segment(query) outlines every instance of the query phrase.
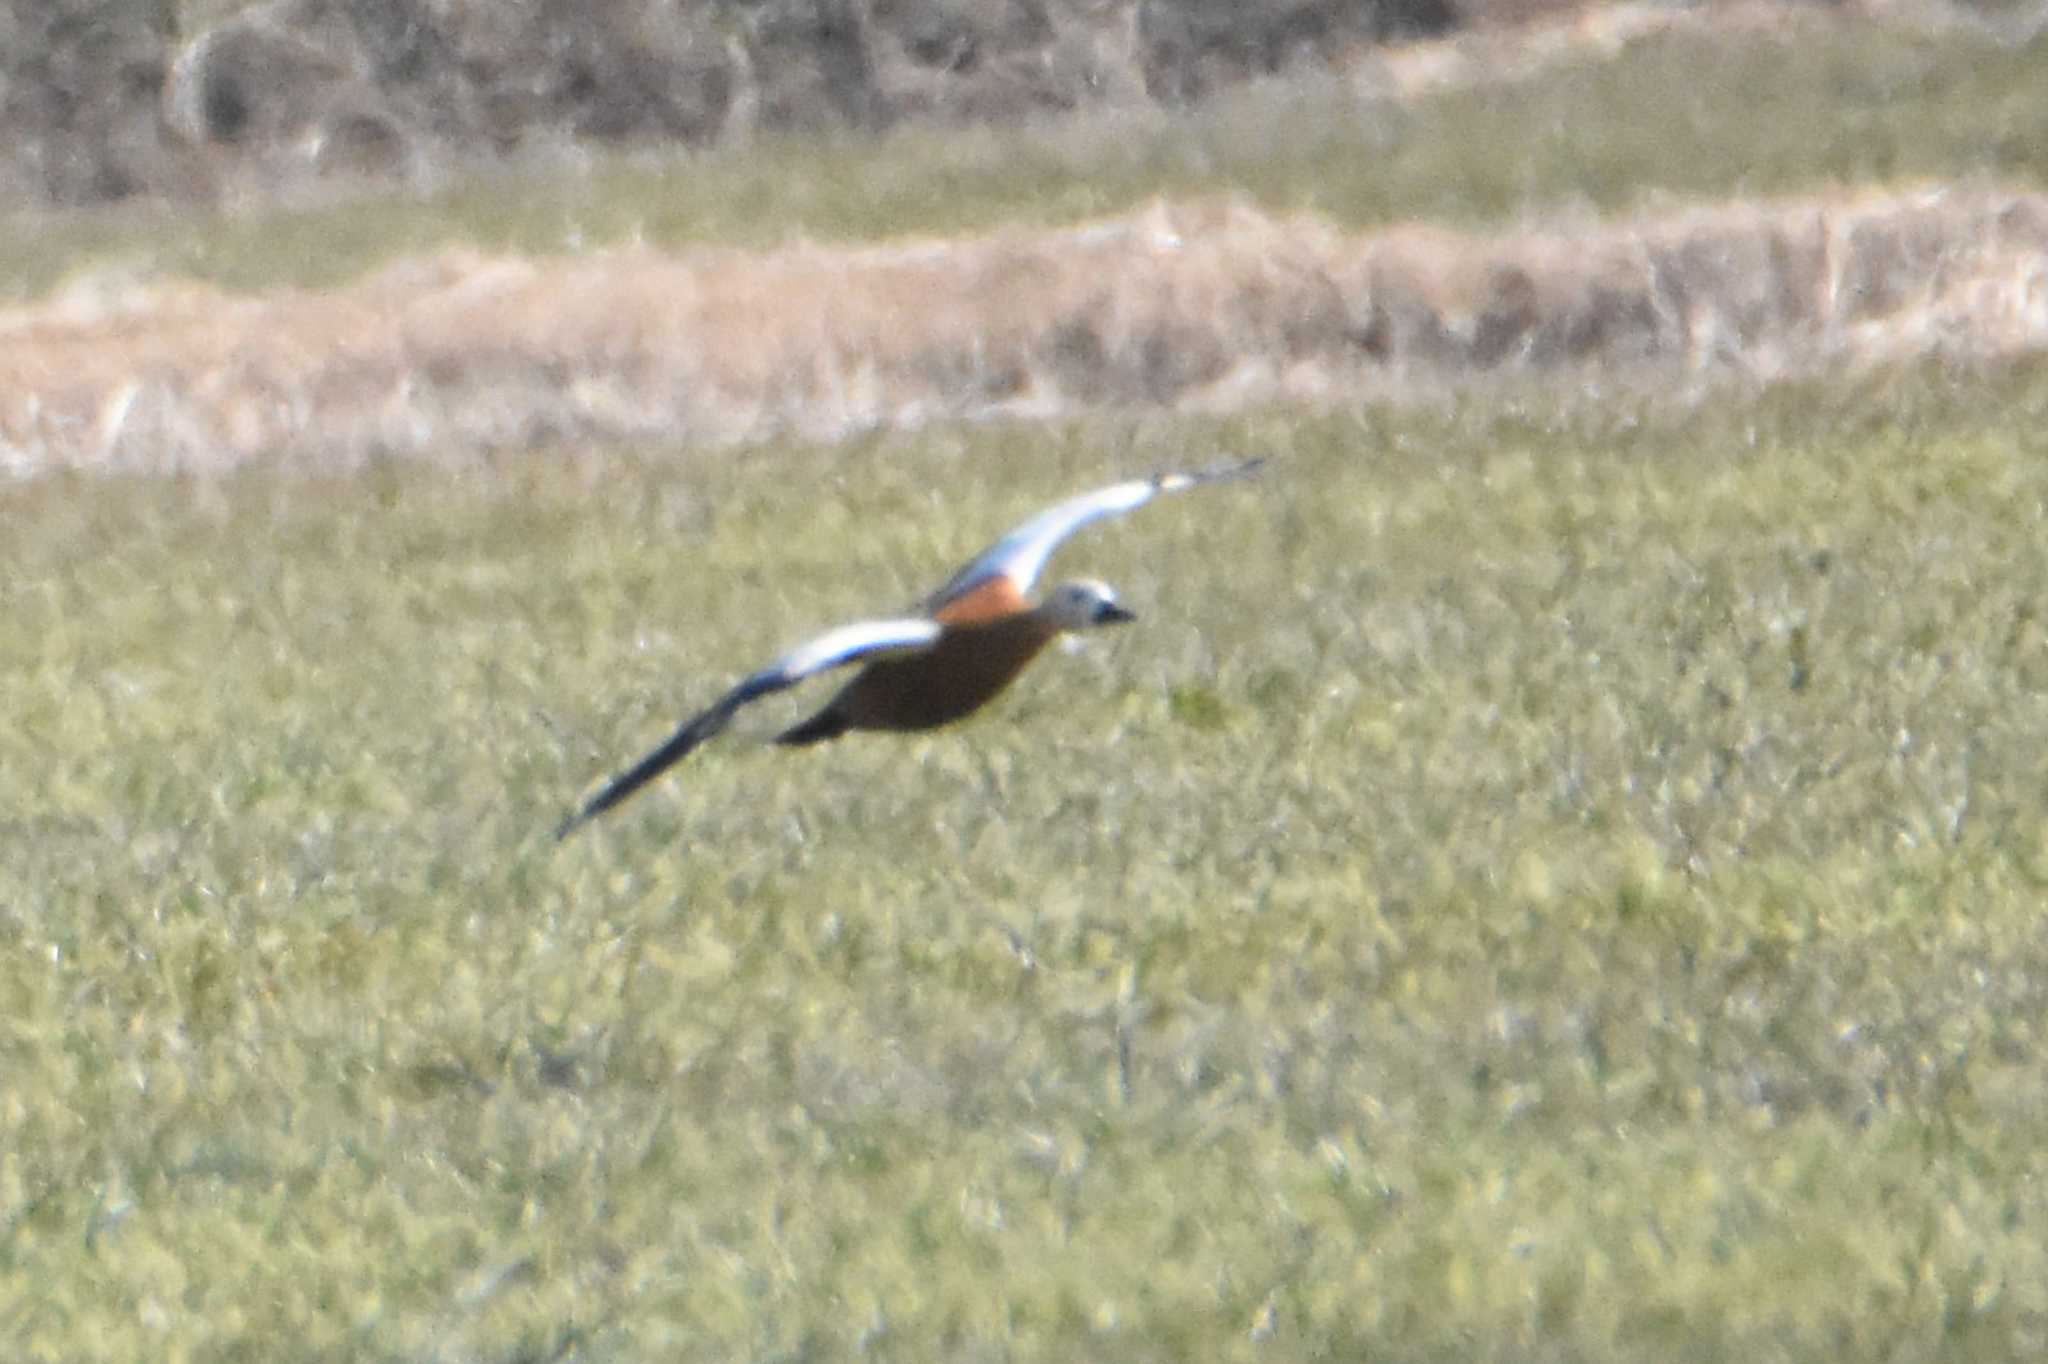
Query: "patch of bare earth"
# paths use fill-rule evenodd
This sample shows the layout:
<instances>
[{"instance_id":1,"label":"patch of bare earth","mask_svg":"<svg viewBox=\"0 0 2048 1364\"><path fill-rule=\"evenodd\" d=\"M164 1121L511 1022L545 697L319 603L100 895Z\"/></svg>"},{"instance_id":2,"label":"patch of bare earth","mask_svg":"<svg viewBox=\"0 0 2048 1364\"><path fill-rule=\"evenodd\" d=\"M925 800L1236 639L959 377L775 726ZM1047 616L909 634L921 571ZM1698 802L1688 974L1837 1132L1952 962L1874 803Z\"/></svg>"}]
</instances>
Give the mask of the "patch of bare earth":
<instances>
[{"instance_id":1,"label":"patch of bare earth","mask_svg":"<svg viewBox=\"0 0 2048 1364\"><path fill-rule=\"evenodd\" d=\"M216 470L259 459L328 468L376 458L646 439L713 444L788 432L821 438L945 418L1059 417L1094 410L1228 410L1252 404L1398 398L1502 381L1601 382L1709 391L1731 377L1755 381L1930 355L1992 359L2048 346L2048 195L1929 188L1716 207L1616 223L1554 223L1495 237L1416 227L1350 236L1313 217L1275 217L1238 202L1166 203L1082 227L863 248L800 245L770 252L618 250L572 260L501 259L461 252L401 265L347 289L237 296L194 285L81 284L54 300L0 312L0 462L20 475L65 468L139 471Z\"/></svg>"}]
</instances>

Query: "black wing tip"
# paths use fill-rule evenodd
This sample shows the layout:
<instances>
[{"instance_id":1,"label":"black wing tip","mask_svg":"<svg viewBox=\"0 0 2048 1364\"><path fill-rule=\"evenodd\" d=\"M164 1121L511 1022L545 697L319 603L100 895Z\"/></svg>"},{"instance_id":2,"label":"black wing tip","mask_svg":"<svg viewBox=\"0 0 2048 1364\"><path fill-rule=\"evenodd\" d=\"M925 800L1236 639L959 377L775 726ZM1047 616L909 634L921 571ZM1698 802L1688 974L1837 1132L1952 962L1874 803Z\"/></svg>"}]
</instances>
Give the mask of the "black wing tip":
<instances>
[{"instance_id":1,"label":"black wing tip","mask_svg":"<svg viewBox=\"0 0 2048 1364\"><path fill-rule=\"evenodd\" d=\"M739 687L718 705L687 722L664 743L627 770L611 779L600 791L557 825L553 836L558 844L583 825L627 800L725 727L736 707L761 692L748 692L762 674Z\"/></svg>"},{"instance_id":2,"label":"black wing tip","mask_svg":"<svg viewBox=\"0 0 2048 1364\"><path fill-rule=\"evenodd\" d=\"M554 829L554 839L557 844L564 841L582 827L623 802L659 774L660 769L647 770L641 767L615 780L560 821Z\"/></svg>"},{"instance_id":3,"label":"black wing tip","mask_svg":"<svg viewBox=\"0 0 2048 1364\"><path fill-rule=\"evenodd\" d=\"M1195 476L1202 481L1225 481L1252 476L1269 462L1269 456L1259 455L1228 459L1217 462L1198 472Z\"/></svg>"},{"instance_id":4,"label":"black wing tip","mask_svg":"<svg viewBox=\"0 0 2048 1364\"><path fill-rule=\"evenodd\" d=\"M1231 481L1252 476L1270 461L1268 456L1255 456L1226 458L1192 471L1161 471L1153 476L1154 485L1162 489L1169 487L1183 488L1217 482Z\"/></svg>"}]
</instances>

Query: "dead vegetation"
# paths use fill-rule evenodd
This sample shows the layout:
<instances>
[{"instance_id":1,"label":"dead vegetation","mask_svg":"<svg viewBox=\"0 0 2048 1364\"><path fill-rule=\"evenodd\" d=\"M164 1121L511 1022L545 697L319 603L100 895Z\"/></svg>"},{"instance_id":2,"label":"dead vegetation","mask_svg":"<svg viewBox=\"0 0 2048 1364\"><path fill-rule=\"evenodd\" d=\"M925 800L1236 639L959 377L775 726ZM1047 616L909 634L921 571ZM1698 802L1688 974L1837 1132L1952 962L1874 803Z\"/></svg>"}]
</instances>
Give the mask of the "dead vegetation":
<instances>
[{"instance_id":1,"label":"dead vegetation","mask_svg":"<svg viewBox=\"0 0 2048 1364\"><path fill-rule=\"evenodd\" d=\"M1701 386L1931 354L1991 358L2048 345L2048 196L2016 192L1932 189L1697 210L1613 224L1557 223L1494 238L1419 227L1352 236L1310 217L1271 217L1240 202L1159 203L1131 215L1054 231L1010 231L979 240L842 248L806 244L770 252L617 250L570 260L501 259L461 251L400 265L344 290L234 296L204 286L81 281L53 300L0 313L0 461L19 475L64 468L147 471L214 470L257 459L333 468L385 457L640 439L715 443L792 431L820 438L941 418L1055 417L1098 409L1222 409L1275 400L1338 401L1432 393L1504 377Z\"/></svg>"}]
</instances>

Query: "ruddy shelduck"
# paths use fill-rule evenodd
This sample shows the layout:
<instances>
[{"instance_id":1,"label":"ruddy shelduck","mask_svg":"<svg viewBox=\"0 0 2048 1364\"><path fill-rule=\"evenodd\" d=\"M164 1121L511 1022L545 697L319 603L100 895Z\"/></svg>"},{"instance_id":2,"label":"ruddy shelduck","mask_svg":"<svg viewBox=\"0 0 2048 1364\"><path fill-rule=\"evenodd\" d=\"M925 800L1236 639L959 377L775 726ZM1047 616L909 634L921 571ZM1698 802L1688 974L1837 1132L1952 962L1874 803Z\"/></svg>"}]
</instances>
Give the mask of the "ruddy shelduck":
<instances>
[{"instance_id":1,"label":"ruddy shelduck","mask_svg":"<svg viewBox=\"0 0 2048 1364\"><path fill-rule=\"evenodd\" d=\"M1089 578L1062 583L1034 606L1027 596L1059 543L1091 522L1137 509L1158 495L1248 475L1265 462L1253 459L1115 484L1056 504L1018 526L960 569L911 616L858 622L827 631L747 677L631 768L623 771L558 826L557 839L619 804L726 726L741 707L825 672L860 662L865 665L819 712L777 736L776 743L799 746L837 737L850 730L918 731L941 726L976 711L998 694L1058 635L1134 620L1107 584Z\"/></svg>"}]
</instances>

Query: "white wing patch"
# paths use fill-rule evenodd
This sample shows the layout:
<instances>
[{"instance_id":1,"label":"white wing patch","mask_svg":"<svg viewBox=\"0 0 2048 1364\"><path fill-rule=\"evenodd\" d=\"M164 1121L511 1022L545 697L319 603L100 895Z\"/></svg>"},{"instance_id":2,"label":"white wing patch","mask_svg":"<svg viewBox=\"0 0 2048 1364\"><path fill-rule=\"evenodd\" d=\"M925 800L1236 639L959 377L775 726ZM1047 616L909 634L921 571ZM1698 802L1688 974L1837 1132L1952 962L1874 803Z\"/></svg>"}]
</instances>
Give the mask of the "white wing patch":
<instances>
[{"instance_id":1,"label":"white wing patch","mask_svg":"<svg viewBox=\"0 0 2048 1364\"><path fill-rule=\"evenodd\" d=\"M1226 463L1198 471L1161 474L1152 478L1116 484L1060 502L1019 525L955 573L926 605L933 612L978 584L998 575L1010 578L1021 594L1029 592L1057 547L1067 538L1093 521L1133 511L1160 494L1247 475L1264 463L1263 457Z\"/></svg>"},{"instance_id":2,"label":"white wing patch","mask_svg":"<svg viewBox=\"0 0 2048 1364\"><path fill-rule=\"evenodd\" d=\"M794 686L817 673L862 660L922 652L937 642L945 627L932 620L907 618L859 622L830 630L800 646L742 681L709 707L684 723L661 745L616 777L558 825L554 837L559 841L584 824L627 798L703 743L723 731L737 711L753 701Z\"/></svg>"},{"instance_id":3,"label":"white wing patch","mask_svg":"<svg viewBox=\"0 0 2048 1364\"><path fill-rule=\"evenodd\" d=\"M860 622L832 629L789 652L756 676L774 678L785 687L817 673L860 660L922 652L933 647L944 627L927 618L903 618Z\"/></svg>"}]
</instances>

